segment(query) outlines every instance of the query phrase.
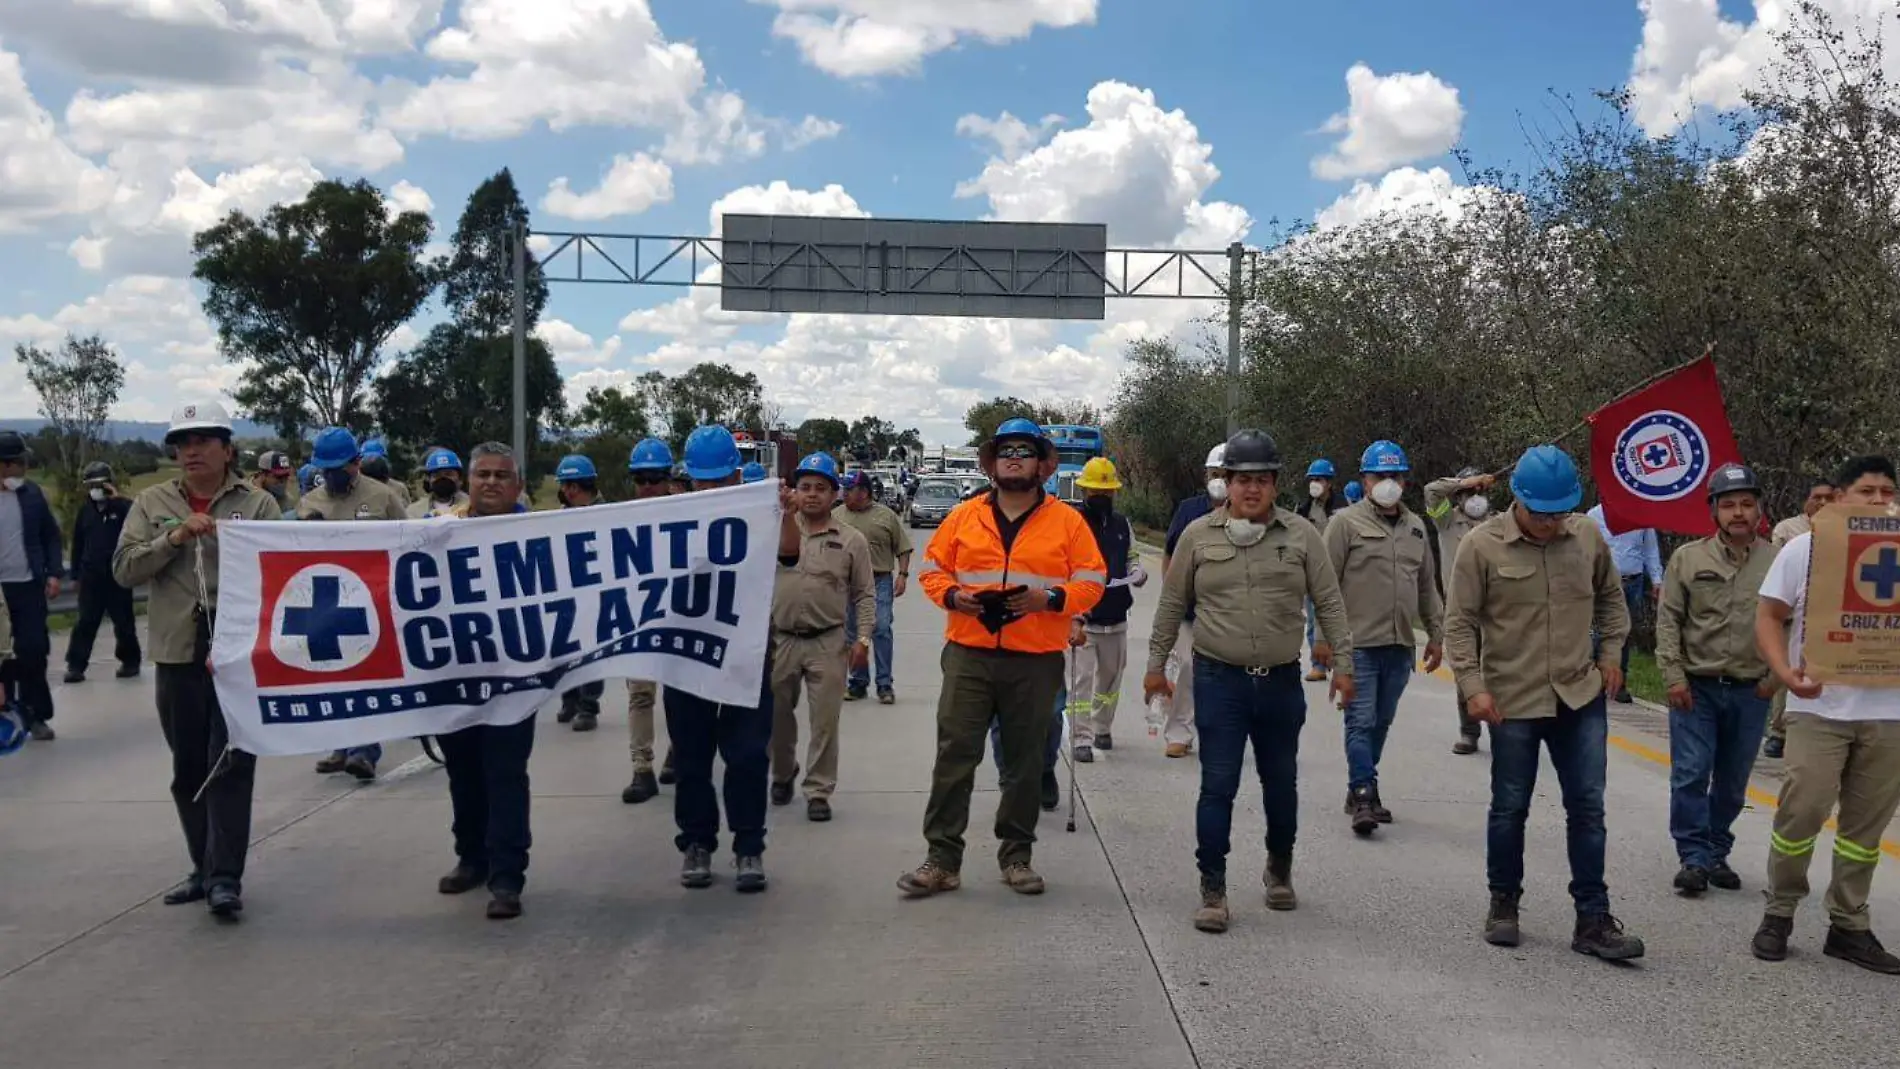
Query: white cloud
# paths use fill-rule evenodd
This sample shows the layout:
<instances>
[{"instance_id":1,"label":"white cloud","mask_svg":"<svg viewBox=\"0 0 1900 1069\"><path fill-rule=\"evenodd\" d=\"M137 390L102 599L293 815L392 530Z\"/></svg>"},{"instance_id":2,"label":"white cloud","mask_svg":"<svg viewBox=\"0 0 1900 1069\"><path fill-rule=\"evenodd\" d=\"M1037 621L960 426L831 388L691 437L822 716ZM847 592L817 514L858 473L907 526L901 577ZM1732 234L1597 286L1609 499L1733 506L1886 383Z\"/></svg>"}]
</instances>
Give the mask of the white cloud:
<instances>
[{"instance_id":1,"label":"white cloud","mask_svg":"<svg viewBox=\"0 0 1900 1069\"><path fill-rule=\"evenodd\" d=\"M1323 131L1344 135L1332 151L1314 160L1312 173L1327 180L1377 174L1399 165L1443 154L1457 143L1464 115L1457 90L1431 73L1397 73L1381 76L1362 63L1350 67L1346 77L1349 96L1349 109L1328 119Z\"/></svg>"},{"instance_id":2,"label":"white cloud","mask_svg":"<svg viewBox=\"0 0 1900 1069\"><path fill-rule=\"evenodd\" d=\"M425 190L405 180L400 180L384 193L392 214L413 211L431 214L435 206L433 200Z\"/></svg>"},{"instance_id":3,"label":"white cloud","mask_svg":"<svg viewBox=\"0 0 1900 1069\"><path fill-rule=\"evenodd\" d=\"M919 73L924 58L972 37L994 44L1026 38L1038 27L1065 28L1094 23L1099 0L961 0L952 4L941 0L755 0L781 9L774 22L774 33L795 42L807 63L836 76L853 77Z\"/></svg>"},{"instance_id":4,"label":"white cloud","mask_svg":"<svg viewBox=\"0 0 1900 1069\"><path fill-rule=\"evenodd\" d=\"M110 205L92 219L91 234L74 239L67 251L80 266L92 271L160 275L185 275L191 270L190 246L193 235L212 226L234 209L255 216L277 204L301 199L323 175L306 159L259 163L236 171L219 173L209 182L188 167L175 170L162 182L129 177L121 183Z\"/></svg>"},{"instance_id":5,"label":"white cloud","mask_svg":"<svg viewBox=\"0 0 1900 1069\"><path fill-rule=\"evenodd\" d=\"M1064 116L1048 114L1034 128L1006 110L994 120L977 114L966 114L957 121L956 132L962 136L994 143L996 155L1005 161L1013 161L1042 144L1047 137L1064 123Z\"/></svg>"},{"instance_id":6,"label":"white cloud","mask_svg":"<svg viewBox=\"0 0 1900 1069\"><path fill-rule=\"evenodd\" d=\"M673 197L672 169L664 162L641 153L631 157L624 155L617 156L595 190L577 194L571 190L568 177L554 178L542 203L542 209L559 216L581 220L597 220L615 216L640 214L655 204L669 202Z\"/></svg>"},{"instance_id":7,"label":"white cloud","mask_svg":"<svg viewBox=\"0 0 1900 1069\"><path fill-rule=\"evenodd\" d=\"M1405 167L1388 172L1375 183L1362 180L1315 216L1315 225L1321 229L1350 227L1390 214L1435 213L1454 220L1461 216L1473 193L1472 188L1458 185L1444 168L1436 167L1426 171Z\"/></svg>"},{"instance_id":8,"label":"white cloud","mask_svg":"<svg viewBox=\"0 0 1900 1069\"><path fill-rule=\"evenodd\" d=\"M19 230L58 216L89 213L105 206L112 194L112 177L74 150L59 134L52 116L37 101L26 83L18 55L0 50L0 231Z\"/></svg>"},{"instance_id":9,"label":"white cloud","mask_svg":"<svg viewBox=\"0 0 1900 1069\"><path fill-rule=\"evenodd\" d=\"M596 346L594 338L566 321L557 318L543 319L537 326L535 334L548 345L558 363L567 364L604 365L620 352L622 341L617 335Z\"/></svg>"},{"instance_id":10,"label":"white cloud","mask_svg":"<svg viewBox=\"0 0 1900 1069\"><path fill-rule=\"evenodd\" d=\"M979 176L957 186L958 197L987 196L991 219L1035 222L1106 222L1113 245L1158 246L1192 236L1201 245L1220 244L1243 237L1252 221L1238 206L1200 200L1221 174L1211 160L1212 150L1182 110L1162 111L1151 91L1107 80L1090 89L1087 102L1088 126L1061 132L1044 145L1015 159L992 158Z\"/></svg>"},{"instance_id":11,"label":"white cloud","mask_svg":"<svg viewBox=\"0 0 1900 1069\"><path fill-rule=\"evenodd\" d=\"M782 133L783 146L789 151L795 151L817 142L834 138L840 135L844 129L841 123L807 114L800 123L788 126Z\"/></svg>"},{"instance_id":12,"label":"white cloud","mask_svg":"<svg viewBox=\"0 0 1900 1069\"><path fill-rule=\"evenodd\" d=\"M707 95L700 107L688 109L666 136L660 150L662 157L670 162L682 165L723 163L727 158L750 159L762 155L766 146L766 133L755 124L742 97L730 91L719 91Z\"/></svg>"}]
</instances>

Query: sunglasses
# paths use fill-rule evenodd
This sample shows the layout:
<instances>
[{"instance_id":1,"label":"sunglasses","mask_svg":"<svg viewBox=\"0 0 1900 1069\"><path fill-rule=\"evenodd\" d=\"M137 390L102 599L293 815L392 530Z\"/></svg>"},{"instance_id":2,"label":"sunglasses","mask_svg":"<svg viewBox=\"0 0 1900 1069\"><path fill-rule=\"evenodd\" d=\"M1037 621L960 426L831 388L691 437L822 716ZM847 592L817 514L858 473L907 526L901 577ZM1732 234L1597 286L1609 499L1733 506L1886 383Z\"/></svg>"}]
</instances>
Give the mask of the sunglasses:
<instances>
[{"instance_id":1,"label":"sunglasses","mask_svg":"<svg viewBox=\"0 0 1900 1069\"><path fill-rule=\"evenodd\" d=\"M1040 450L1034 445L1029 443L1010 443L996 447L995 456L999 459L1028 459L1039 458L1041 454Z\"/></svg>"}]
</instances>

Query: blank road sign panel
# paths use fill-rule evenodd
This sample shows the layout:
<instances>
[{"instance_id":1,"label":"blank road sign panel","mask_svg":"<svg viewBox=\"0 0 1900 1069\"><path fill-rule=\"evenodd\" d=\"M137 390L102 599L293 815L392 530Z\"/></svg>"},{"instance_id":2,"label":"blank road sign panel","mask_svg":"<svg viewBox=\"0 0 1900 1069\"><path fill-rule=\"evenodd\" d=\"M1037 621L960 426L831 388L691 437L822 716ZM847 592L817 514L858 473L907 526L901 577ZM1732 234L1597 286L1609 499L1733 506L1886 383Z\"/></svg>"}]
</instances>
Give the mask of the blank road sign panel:
<instances>
[{"instance_id":1,"label":"blank road sign panel","mask_svg":"<svg viewBox=\"0 0 1900 1069\"><path fill-rule=\"evenodd\" d=\"M728 311L914 315L1099 320L1105 318L1107 227L1095 224L984 223L726 214L722 224L721 308Z\"/></svg>"}]
</instances>

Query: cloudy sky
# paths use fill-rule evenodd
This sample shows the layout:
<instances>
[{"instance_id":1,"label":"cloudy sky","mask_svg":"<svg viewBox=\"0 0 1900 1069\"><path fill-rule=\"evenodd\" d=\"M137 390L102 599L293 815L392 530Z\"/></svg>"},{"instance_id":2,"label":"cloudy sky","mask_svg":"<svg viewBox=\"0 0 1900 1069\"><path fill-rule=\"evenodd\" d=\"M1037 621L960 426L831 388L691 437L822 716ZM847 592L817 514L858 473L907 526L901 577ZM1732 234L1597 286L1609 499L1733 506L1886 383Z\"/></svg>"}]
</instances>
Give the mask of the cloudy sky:
<instances>
[{"instance_id":1,"label":"cloudy sky","mask_svg":"<svg viewBox=\"0 0 1900 1069\"><path fill-rule=\"evenodd\" d=\"M445 237L471 188L501 165L512 168L542 230L715 234L722 211L1106 223L1115 246L1216 248L1296 218L1337 226L1395 207L1455 203L1461 177L1448 152L1463 145L1487 163L1525 162L1523 123L1546 111L1548 95L1630 84L1646 130L1670 133L1705 107L1733 106L1757 72L1786 0L1582 0L1508 5L1491 0L1342 0L1320 5L1246 0L160 0L0 0L0 344L55 341L67 331L102 333L126 355L130 376L119 418L160 419L177 400L219 393L234 382L189 280L189 237L234 207L256 213L326 177L370 177L398 207L430 210ZM1109 399L1127 341L1155 333L1200 339L1211 302L1112 301L1106 323L724 314L712 290L556 285L542 328L574 392L715 358L758 373L788 417L876 414L949 437L969 403L996 394ZM31 393L9 360L0 416L32 415ZM1826 0L1835 11L1893 14L1900 0Z\"/></svg>"}]
</instances>

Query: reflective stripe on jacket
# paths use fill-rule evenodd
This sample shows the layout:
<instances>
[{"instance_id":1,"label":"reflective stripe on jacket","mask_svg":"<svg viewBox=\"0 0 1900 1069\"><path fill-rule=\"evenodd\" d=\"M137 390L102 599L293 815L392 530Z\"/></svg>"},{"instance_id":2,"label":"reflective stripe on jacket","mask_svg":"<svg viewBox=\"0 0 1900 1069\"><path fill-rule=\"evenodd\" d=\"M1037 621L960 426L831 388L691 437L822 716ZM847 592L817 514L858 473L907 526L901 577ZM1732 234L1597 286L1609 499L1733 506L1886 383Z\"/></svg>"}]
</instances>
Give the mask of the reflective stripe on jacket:
<instances>
[{"instance_id":1,"label":"reflective stripe on jacket","mask_svg":"<svg viewBox=\"0 0 1900 1069\"><path fill-rule=\"evenodd\" d=\"M1011 548L1006 552L993 512L992 495L985 494L955 507L932 538L918 578L927 595L940 607L953 589L962 600L987 589L1026 586L1032 590L1062 590L1064 601L1060 611L1032 613L991 634L976 617L953 611L948 613L945 636L948 641L969 647L1031 653L1061 652L1067 648L1071 619L1088 612L1103 598L1106 580L1106 563L1085 520L1075 508L1047 496L1025 518Z\"/></svg>"}]
</instances>

